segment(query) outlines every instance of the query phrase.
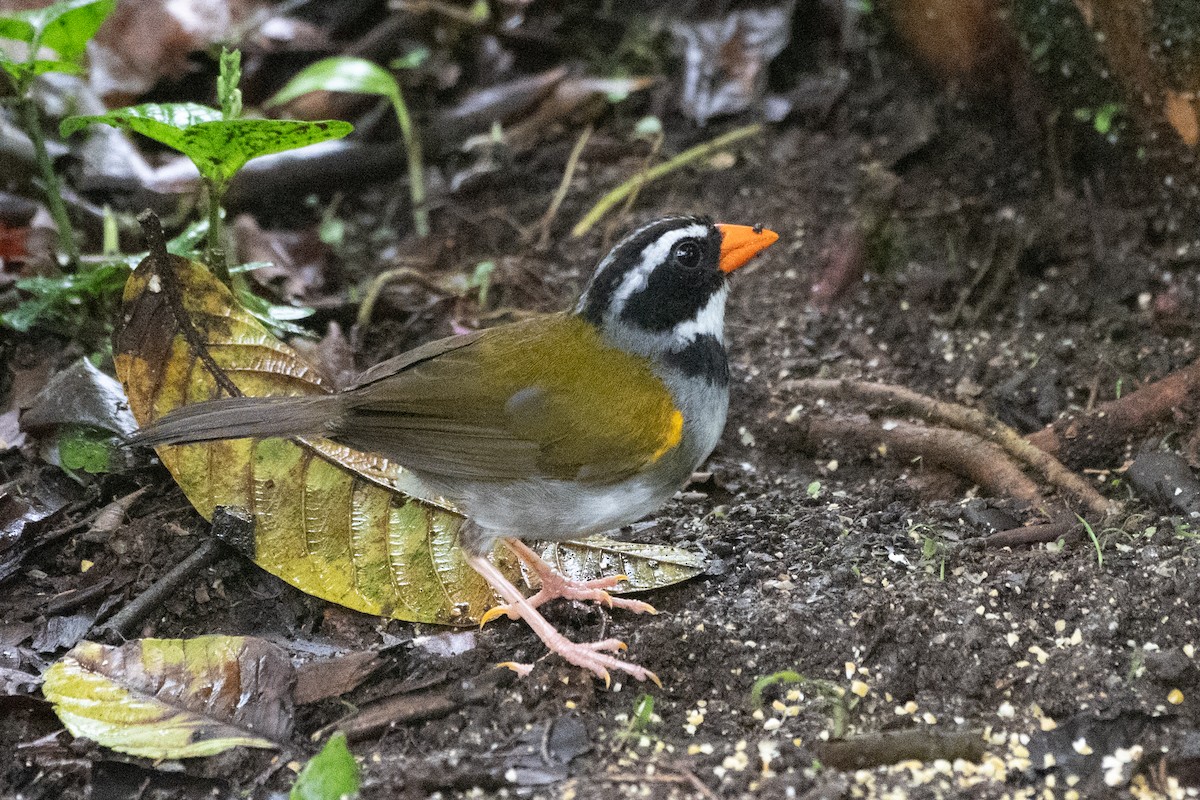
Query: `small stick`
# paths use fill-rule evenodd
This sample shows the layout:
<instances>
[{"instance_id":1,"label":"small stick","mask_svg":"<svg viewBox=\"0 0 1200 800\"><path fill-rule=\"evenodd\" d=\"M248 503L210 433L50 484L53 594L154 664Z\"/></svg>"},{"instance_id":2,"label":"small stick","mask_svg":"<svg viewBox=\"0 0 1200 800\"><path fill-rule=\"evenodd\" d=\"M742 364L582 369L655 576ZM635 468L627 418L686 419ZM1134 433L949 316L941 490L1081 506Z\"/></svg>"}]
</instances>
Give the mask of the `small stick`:
<instances>
[{"instance_id":1,"label":"small stick","mask_svg":"<svg viewBox=\"0 0 1200 800\"><path fill-rule=\"evenodd\" d=\"M536 247L540 250L545 250L549 248L550 230L551 226L558 213L561 205L568 193L572 179L582 153L594 129L593 125L589 123L582 132L572 150L567 161L562 178L549 206L539 222L540 237Z\"/></svg>"},{"instance_id":2,"label":"small stick","mask_svg":"<svg viewBox=\"0 0 1200 800\"><path fill-rule=\"evenodd\" d=\"M654 137L652 145L644 160L642 168L639 174L640 179L629 194L613 224L619 223L622 218L629 214L641 191L645 184L645 177L652 163L658 156L665 138L660 130Z\"/></svg>"},{"instance_id":3,"label":"small stick","mask_svg":"<svg viewBox=\"0 0 1200 800\"><path fill-rule=\"evenodd\" d=\"M1054 542L1080 530L1081 526L1078 520L1072 517L1058 521L1022 527L998 532L982 537L981 544L987 548L998 548Z\"/></svg>"},{"instance_id":4,"label":"small stick","mask_svg":"<svg viewBox=\"0 0 1200 800\"><path fill-rule=\"evenodd\" d=\"M383 271L371 281L358 312L356 324L360 329L370 322L374 309L383 290L388 284L402 280L418 284L432 292L441 295L449 294L445 287L440 286L423 273L411 267L401 267Z\"/></svg>"},{"instance_id":5,"label":"small stick","mask_svg":"<svg viewBox=\"0 0 1200 800\"><path fill-rule=\"evenodd\" d=\"M358 741L394 727L412 722L443 717L463 706L491 700L501 688L515 680L515 674L510 670L496 668L477 677L420 694L394 695L369 704L347 718L321 729L317 735L321 737L337 730L344 732L350 741Z\"/></svg>"},{"instance_id":6,"label":"small stick","mask_svg":"<svg viewBox=\"0 0 1200 800\"><path fill-rule=\"evenodd\" d=\"M987 744L982 731L973 730L937 732L921 729L911 729L863 735L852 738L816 743L814 747L821 761L834 769L845 770L867 769L908 760L932 761L939 758L950 762L959 759L974 762L982 761Z\"/></svg>"},{"instance_id":7,"label":"small stick","mask_svg":"<svg viewBox=\"0 0 1200 800\"><path fill-rule=\"evenodd\" d=\"M90 602L111 592L115 580L114 576L110 575L89 586L76 590L69 591L54 597L40 609L47 617L59 615ZM122 585L128 582L127 578Z\"/></svg>"},{"instance_id":8,"label":"small stick","mask_svg":"<svg viewBox=\"0 0 1200 800\"><path fill-rule=\"evenodd\" d=\"M998 446L1012 458L1038 471L1047 482L1072 494L1086 505L1090 513L1103 516L1119 512L1120 504L1103 497L1085 480L1065 467L1061 462L994 417L963 405L940 401L897 385L869 383L842 379L805 379L788 381L784 388L805 396L811 394L848 397L862 401L882 403L890 409L901 409L917 414L928 421L939 422L976 435Z\"/></svg>"},{"instance_id":9,"label":"small stick","mask_svg":"<svg viewBox=\"0 0 1200 800\"><path fill-rule=\"evenodd\" d=\"M572 238L578 238L586 234L606 213L623 200L631 193L660 178L686 165L703 158L732 144L757 134L762 130L762 124L754 124L732 130L707 142L692 147L669 160L652 168L640 172L611 191L599 200L575 225L570 234Z\"/></svg>"},{"instance_id":10,"label":"small stick","mask_svg":"<svg viewBox=\"0 0 1200 800\"><path fill-rule=\"evenodd\" d=\"M134 627L149 616L190 577L202 569L224 558L233 552L215 535L202 541L191 554L179 563L107 621L92 628L91 638L112 645L118 645L127 640ZM214 517L214 528L230 523L227 517L218 513ZM240 523L245 521L229 515Z\"/></svg>"}]
</instances>

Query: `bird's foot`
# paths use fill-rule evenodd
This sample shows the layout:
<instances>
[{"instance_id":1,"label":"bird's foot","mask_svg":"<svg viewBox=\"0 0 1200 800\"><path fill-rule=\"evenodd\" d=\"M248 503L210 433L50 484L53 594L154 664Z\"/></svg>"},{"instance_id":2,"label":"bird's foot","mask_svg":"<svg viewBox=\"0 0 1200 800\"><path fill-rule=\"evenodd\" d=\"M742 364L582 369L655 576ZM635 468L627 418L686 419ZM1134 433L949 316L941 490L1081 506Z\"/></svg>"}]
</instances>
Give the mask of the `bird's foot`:
<instances>
[{"instance_id":1,"label":"bird's foot","mask_svg":"<svg viewBox=\"0 0 1200 800\"><path fill-rule=\"evenodd\" d=\"M563 599L595 602L611 608L619 608L636 613L658 614L657 610L651 605L642 601L613 596L608 590L629 579L623 574L586 581L577 581L565 578L557 572L533 550L518 540L506 540L506 545L538 576L540 583L539 591L525 600L535 608L555 599ZM481 626L501 616L518 619L521 615L511 603L490 608L481 618Z\"/></svg>"},{"instance_id":2,"label":"bird's foot","mask_svg":"<svg viewBox=\"0 0 1200 800\"><path fill-rule=\"evenodd\" d=\"M606 688L611 682L611 671L623 672L639 681L650 680L661 687L661 682L653 672L638 665L621 659L609 654L627 649L624 642L613 638L587 643L579 643L569 640L548 621L484 555L470 555L467 562L509 603L497 614L488 613L485 618L506 614L524 620L550 651L558 654L570 663L590 671L605 682ZM505 661L503 665L524 676L532 670L532 665Z\"/></svg>"},{"instance_id":3,"label":"bird's foot","mask_svg":"<svg viewBox=\"0 0 1200 800\"><path fill-rule=\"evenodd\" d=\"M607 639L595 642L581 643L573 642L555 631L557 641L543 640L552 652L556 653L573 665L587 669L604 681L607 689L611 684L610 670L622 671L639 681L650 680L661 688L662 683L655 673L638 665L606 654L606 652L625 651L627 647L624 642L616 639ZM522 677L529 676L534 665L509 661L497 665L509 668Z\"/></svg>"}]
</instances>

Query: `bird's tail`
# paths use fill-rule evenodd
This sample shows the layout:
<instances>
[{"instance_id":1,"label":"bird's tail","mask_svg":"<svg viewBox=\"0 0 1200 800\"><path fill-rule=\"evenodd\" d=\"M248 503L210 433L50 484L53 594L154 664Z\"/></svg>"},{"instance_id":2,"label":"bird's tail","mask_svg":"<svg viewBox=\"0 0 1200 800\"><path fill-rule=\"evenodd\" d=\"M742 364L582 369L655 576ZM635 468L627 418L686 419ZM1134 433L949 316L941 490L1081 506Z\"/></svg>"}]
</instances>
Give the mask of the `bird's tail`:
<instances>
[{"instance_id":1,"label":"bird's tail","mask_svg":"<svg viewBox=\"0 0 1200 800\"><path fill-rule=\"evenodd\" d=\"M187 405L174 410L128 437L129 444L152 446L244 438L262 438L327 434L338 415L340 404L336 394L294 397L233 397Z\"/></svg>"}]
</instances>

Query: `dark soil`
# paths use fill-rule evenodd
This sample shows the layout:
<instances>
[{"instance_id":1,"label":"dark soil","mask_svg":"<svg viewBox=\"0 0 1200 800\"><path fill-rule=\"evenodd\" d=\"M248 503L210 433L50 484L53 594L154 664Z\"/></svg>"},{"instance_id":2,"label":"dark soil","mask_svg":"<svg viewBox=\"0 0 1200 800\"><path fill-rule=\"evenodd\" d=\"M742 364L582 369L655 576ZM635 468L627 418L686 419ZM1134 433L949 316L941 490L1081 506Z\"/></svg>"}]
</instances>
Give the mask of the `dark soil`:
<instances>
[{"instance_id":1,"label":"dark soil","mask_svg":"<svg viewBox=\"0 0 1200 800\"><path fill-rule=\"evenodd\" d=\"M1086 536L1034 547L991 549L970 544L997 517L1016 527L1036 515L1006 500L989 498L924 465L836 446L806 450L794 416L819 411L814 401L783 388L791 377L844 376L894 383L993 412L1022 432L1168 373L1194 360L1200 268L1195 226L1175 235L1156 226L1163 202L1108 174L1103 163L1051 166L1037 135L1022 134L989 100L956 100L894 57L881 54L883 79L861 78L825 122L772 129L730 168L683 172L641 192L638 215L691 211L777 229L782 242L736 277L729 324L735 390L726 435L709 466L713 475L631 537L704 549L711 559L707 575L646 597L663 613L645 618L582 607L552 607L547 615L576 639L617 635L629 643L628 656L658 673L663 689L616 680L611 691L555 658L440 718L402 724L353 745L363 764L364 797L1030 797L1148 796L1200 786L1200 672L1196 665L1200 547L1187 522L1133 496L1118 471L1096 473L1097 486L1127 502L1128 516ZM443 631L364 617L307 597L233 556L200 573L145 624L142 635L252 634L307 653L391 646L388 665L354 693L300 709L293 754L250 752L162 772L83 742L40 738L59 729L47 706L35 700L2 699L3 792L22 798L268 796L290 786L292 770L313 749L309 735L353 707L403 688L423 693L491 674L497 661L539 659L545 651L527 628L503 621L474 634L474 648L447 659L420 642ZM110 576L134 595L191 551L207 529L160 468L109 480L81 498L75 520L100 501L150 481L157 487L132 510L130 522L100 542L66 536L37 551L5 585L0 604L7 653L44 628L47 598ZM558 179L569 142L522 165L524 183L483 188L438 217L443 261L464 270L483 258L514 257L499 300L506 308L565 306L604 248L599 236L559 241L545 258L530 252L506 220L537 220ZM364 364L447 332L447 307L428 306L412 287L393 295L366 340ZM868 273L821 314L809 303L811 288L834 255L861 246ZM563 229L639 161L589 162L561 215ZM958 293L988 264L1002 273L989 300L981 289L954 315ZM863 223L877 206L881 172L897 178L885 225ZM1194 419L1132 449L1181 444ZM654 696L653 718L630 733L638 695ZM758 678L791 671L763 691L760 709L750 696ZM38 468L10 454L3 465L10 478ZM678 125L672 147L713 136ZM95 614L101 598L71 613Z\"/></svg>"}]
</instances>

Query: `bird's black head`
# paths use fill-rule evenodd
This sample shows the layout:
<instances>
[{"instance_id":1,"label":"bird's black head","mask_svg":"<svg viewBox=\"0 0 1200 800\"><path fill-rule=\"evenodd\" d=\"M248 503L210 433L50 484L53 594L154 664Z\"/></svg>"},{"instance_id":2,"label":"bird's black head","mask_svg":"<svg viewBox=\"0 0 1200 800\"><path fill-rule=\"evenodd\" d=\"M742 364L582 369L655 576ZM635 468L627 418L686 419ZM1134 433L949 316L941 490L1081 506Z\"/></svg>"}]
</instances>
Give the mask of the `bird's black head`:
<instances>
[{"instance_id":1,"label":"bird's black head","mask_svg":"<svg viewBox=\"0 0 1200 800\"><path fill-rule=\"evenodd\" d=\"M598 326L615 321L650 332L665 333L680 324L694 318L716 293L725 289L725 274L719 269L721 234L709 219L694 217L671 217L654 221L632 232L617 244L600 264L578 307L578 313Z\"/></svg>"},{"instance_id":2,"label":"bird's black head","mask_svg":"<svg viewBox=\"0 0 1200 800\"><path fill-rule=\"evenodd\" d=\"M701 334L722 338L728 274L778 238L774 233L757 226L719 225L704 217L678 216L655 220L630 233L614 247L599 265L576 308L576 313L609 333L618 334L623 330L631 337L639 339L646 345L633 348L642 351L674 349Z\"/></svg>"}]
</instances>

